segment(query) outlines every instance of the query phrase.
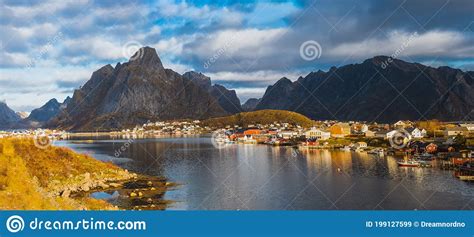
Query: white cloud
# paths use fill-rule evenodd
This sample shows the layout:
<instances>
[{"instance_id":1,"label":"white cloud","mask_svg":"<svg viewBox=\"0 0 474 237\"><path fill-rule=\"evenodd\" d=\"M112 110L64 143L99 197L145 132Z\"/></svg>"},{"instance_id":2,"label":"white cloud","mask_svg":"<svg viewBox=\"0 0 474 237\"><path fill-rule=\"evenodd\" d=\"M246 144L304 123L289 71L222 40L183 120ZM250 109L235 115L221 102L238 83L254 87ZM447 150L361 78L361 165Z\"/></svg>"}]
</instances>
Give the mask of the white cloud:
<instances>
[{"instance_id":1,"label":"white cloud","mask_svg":"<svg viewBox=\"0 0 474 237\"><path fill-rule=\"evenodd\" d=\"M0 70L0 99L5 99L11 108L18 111L30 110L39 107L52 98L56 98L62 100L68 96L72 96L73 85L81 85L89 79L93 71L97 70L102 65L89 65L85 66L75 66L35 67L30 69L18 68L9 68Z\"/></svg>"},{"instance_id":2,"label":"white cloud","mask_svg":"<svg viewBox=\"0 0 474 237\"><path fill-rule=\"evenodd\" d=\"M270 53L274 51L272 47L276 40L278 40L282 35L286 33L287 29L283 28L269 29L262 29L250 28L252 29L232 30L227 30L219 31L213 34L211 34L200 40L200 43L192 50L201 56L205 56L209 57L218 50L224 49L228 55L239 57L249 57L254 58L256 55L260 55Z\"/></svg>"},{"instance_id":3,"label":"white cloud","mask_svg":"<svg viewBox=\"0 0 474 237\"><path fill-rule=\"evenodd\" d=\"M263 87L259 88L235 88L235 90L242 104L246 102L249 98L261 98L265 92L266 91L266 87Z\"/></svg>"},{"instance_id":4,"label":"white cloud","mask_svg":"<svg viewBox=\"0 0 474 237\"><path fill-rule=\"evenodd\" d=\"M342 57L352 55L358 58L366 58L378 55L391 55L399 51L399 56L431 56L442 55L454 57L458 57L458 53L470 54L471 57L474 57L474 52L471 47L470 51L463 50L460 46L466 44L467 40L464 35L458 32L448 31L431 31L419 34L415 32L396 31L396 30L389 33L387 38L372 38L359 42L347 43L343 43L334 47L327 49L328 55L332 57Z\"/></svg>"},{"instance_id":5,"label":"white cloud","mask_svg":"<svg viewBox=\"0 0 474 237\"><path fill-rule=\"evenodd\" d=\"M219 81L239 82L254 81L263 81L274 82L282 78L282 77L286 77L295 81L302 74L299 72L291 71L266 71L244 72L236 72L220 71L222 72L210 73L204 73L208 76L214 81L218 80Z\"/></svg>"}]
</instances>

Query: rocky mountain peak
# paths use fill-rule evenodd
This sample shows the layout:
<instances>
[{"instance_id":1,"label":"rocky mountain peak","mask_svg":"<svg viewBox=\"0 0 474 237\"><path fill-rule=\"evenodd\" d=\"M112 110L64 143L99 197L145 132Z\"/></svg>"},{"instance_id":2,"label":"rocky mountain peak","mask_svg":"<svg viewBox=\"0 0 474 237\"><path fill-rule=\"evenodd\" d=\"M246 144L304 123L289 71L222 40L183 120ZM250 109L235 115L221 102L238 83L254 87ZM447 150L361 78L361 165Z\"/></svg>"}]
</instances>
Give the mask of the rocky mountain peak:
<instances>
[{"instance_id":1,"label":"rocky mountain peak","mask_svg":"<svg viewBox=\"0 0 474 237\"><path fill-rule=\"evenodd\" d=\"M276 85L288 85L292 84L291 80L285 77L282 77L282 78L278 80L275 84Z\"/></svg>"},{"instance_id":2,"label":"rocky mountain peak","mask_svg":"<svg viewBox=\"0 0 474 237\"><path fill-rule=\"evenodd\" d=\"M157 70L164 70L164 68L160 59L155 49L147 46L141 48L130 58L128 63L131 65L136 65Z\"/></svg>"},{"instance_id":3,"label":"rocky mountain peak","mask_svg":"<svg viewBox=\"0 0 474 237\"><path fill-rule=\"evenodd\" d=\"M61 104L57 101L58 100L54 98L50 100L44 105L47 106L58 106Z\"/></svg>"}]
</instances>

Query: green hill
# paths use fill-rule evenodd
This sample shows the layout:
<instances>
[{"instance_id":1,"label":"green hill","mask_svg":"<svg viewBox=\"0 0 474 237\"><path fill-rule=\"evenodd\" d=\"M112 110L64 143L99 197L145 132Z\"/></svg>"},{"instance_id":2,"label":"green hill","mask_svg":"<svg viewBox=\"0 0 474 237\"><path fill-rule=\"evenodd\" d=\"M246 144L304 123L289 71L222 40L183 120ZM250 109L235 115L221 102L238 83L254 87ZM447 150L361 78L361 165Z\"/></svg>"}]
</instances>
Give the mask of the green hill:
<instances>
[{"instance_id":1,"label":"green hill","mask_svg":"<svg viewBox=\"0 0 474 237\"><path fill-rule=\"evenodd\" d=\"M249 112L244 112L229 116L208 119L203 121L204 125L212 127L224 127L228 125L237 125L245 127L250 124L270 124L275 122L280 123L289 123L295 125L299 125L303 127L310 127L314 125L314 121L305 116L295 112L280 110L261 110L257 111Z\"/></svg>"}]
</instances>

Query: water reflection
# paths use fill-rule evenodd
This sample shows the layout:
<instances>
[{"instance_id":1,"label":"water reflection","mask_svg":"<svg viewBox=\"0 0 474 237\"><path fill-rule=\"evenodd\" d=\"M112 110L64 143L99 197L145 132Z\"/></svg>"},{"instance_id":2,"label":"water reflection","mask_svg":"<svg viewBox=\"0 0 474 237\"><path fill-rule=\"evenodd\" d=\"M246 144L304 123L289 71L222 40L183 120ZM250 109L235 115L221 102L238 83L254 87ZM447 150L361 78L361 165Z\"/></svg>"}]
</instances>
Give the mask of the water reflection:
<instances>
[{"instance_id":1,"label":"water reflection","mask_svg":"<svg viewBox=\"0 0 474 237\"><path fill-rule=\"evenodd\" d=\"M166 193L165 198L178 201L172 209L347 209L452 209L471 208L465 205L474 197L473 185L455 179L449 171L444 171L434 168L406 168L398 167L396 157L380 157L364 153L337 151L300 149L259 145L231 145L221 149L213 148L209 138L189 137L187 138L163 138L136 140L118 157L114 156L116 150L121 148L126 140L96 140L86 143L74 141L62 141L61 144L82 152L89 153L99 159L107 158L132 171L158 176L163 176L174 182L184 184L175 190Z\"/></svg>"}]
</instances>

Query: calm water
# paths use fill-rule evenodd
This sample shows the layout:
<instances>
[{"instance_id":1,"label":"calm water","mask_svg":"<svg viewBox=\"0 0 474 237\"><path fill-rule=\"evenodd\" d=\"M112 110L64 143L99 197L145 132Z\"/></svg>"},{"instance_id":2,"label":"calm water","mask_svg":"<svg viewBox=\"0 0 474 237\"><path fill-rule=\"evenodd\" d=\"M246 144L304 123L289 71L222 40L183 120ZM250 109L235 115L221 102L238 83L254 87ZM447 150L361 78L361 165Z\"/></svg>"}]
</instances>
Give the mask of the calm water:
<instances>
[{"instance_id":1,"label":"calm water","mask_svg":"<svg viewBox=\"0 0 474 237\"><path fill-rule=\"evenodd\" d=\"M177 201L169 209L267 210L272 209L322 210L327 209L462 209L471 210L474 205L474 184L457 180L450 171L443 171L436 168L408 168L398 167L394 157L378 157L364 153L321 150L308 150L260 145L229 145L221 149L214 148L209 137L189 137L187 138L163 138L136 140L132 141L103 139L58 141L56 145L67 146L79 152L89 154L100 160L111 161L122 167L135 172L165 177L182 185L175 189L167 192L165 198Z\"/></svg>"}]
</instances>

